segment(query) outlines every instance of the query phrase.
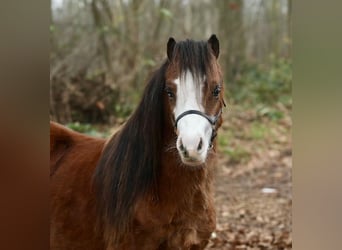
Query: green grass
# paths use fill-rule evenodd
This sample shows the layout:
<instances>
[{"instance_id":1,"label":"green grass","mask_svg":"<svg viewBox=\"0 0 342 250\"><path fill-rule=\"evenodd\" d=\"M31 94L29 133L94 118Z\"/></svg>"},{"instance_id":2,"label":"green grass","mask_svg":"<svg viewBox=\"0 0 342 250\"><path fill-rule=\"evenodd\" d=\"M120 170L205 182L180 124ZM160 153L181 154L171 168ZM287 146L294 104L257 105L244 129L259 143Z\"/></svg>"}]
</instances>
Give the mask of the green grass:
<instances>
[{"instance_id":1,"label":"green grass","mask_svg":"<svg viewBox=\"0 0 342 250\"><path fill-rule=\"evenodd\" d=\"M227 82L227 88L230 99L236 103L246 106L248 108L254 107L261 104L267 107L273 107L278 103L282 103L285 107L290 107L292 103L291 93L292 75L292 65L291 61L283 58L276 58L270 55L270 62L268 65L256 64L246 64L242 70L239 78L232 82ZM276 117L282 114L276 113L270 115Z\"/></svg>"},{"instance_id":2,"label":"green grass","mask_svg":"<svg viewBox=\"0 0 342 250\"><path fill-rule=\"evenodd\" d=\"M261 140L265 138L269 133L269 128L266 127L266 125L258 121L251 122L248 134L245 136L249 139L254 140Z\"/></svg>"},{"instance_id":3,"label":"green grass","mask_svg":"<svg viewBox=\"0 0 342 250\"><path fill-rule=\"evenodd\" d=\"M224 147L228 146L230 142L233 138L233 132L230 130L226 131L220 131L220 133L218 137L218 145L223 148Z\"/></svg>"},{"instance_id":4,"label":"green grass","mask_svg":"<svg viewBox=\"0 0 342 250\"><path fill-rule=\"evenodd\" d=\"M229 156L229 160L231 163L235 163L246 162L250 159L250 153L243 148L241 147L232 146L232 143L234 139L233 131L231 130L227 130L223 131L224 130L220 131L220 135L218 137L218 144L220 151L224 153L225 155Z\"/></svg>"},{"instance_id":5,"label":"green grass","mask_svg":"<svg viewBox=\"0 0 342 250\"><path fill-rule=\"evenodd\" d=\"M104 138L109 136L109 133L106 131L101 131L93 125L84 123L74 122L75 123L70 123L66 124L67 127L75 131L92 136L97 137Z\"/></svg>"},{"instance_id":6,"label":"green grass","mask_svg":"<svg viewBox=\"0 0 342 250\"><path fill-rule=\"evenodd\" d=\"M243 148L238 146L239 147L227 147L223 148L223 152L227 155L229 156L229 161L232 163L243 163L248 162L251 156L250 153Z\"/></svg>"},{"instance_id":7,"label":"green grass","mask_svg":"<svg viewBox=\"0 0 342 250\"><path fill-rule=\"evenodd\" d=\"M275 107L268 106L264 105L257 105L256 107L256 111L257 113L260 117L265 116L271 119L272 120L276 121L281 119L284 118L284 113Z\"/></svg>"}]
</instances>

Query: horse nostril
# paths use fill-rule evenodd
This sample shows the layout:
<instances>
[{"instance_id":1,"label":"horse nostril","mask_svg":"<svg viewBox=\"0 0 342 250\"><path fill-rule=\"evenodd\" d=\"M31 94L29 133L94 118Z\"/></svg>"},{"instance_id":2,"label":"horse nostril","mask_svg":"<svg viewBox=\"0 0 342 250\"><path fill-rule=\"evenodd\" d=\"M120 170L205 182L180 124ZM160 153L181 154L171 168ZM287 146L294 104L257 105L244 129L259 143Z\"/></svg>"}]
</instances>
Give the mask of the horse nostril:
<instances>
[{"instance_id":1,"label":"horse nostril","mask_svg":"<svg viewBox=\"0 0 342 250\"><path fill-rule=\"evenodd\" d=\"M183 154L183 156L187 158L189 155L187 150L183 144L182 140L180 140L180 146L179 147Z\"/></svg>"},{"instance_id":2,"label":"horse nostril","mask_svg":"<svg viewBox=\"0 0 342 250\"><path fill-rule=\"evenodd\" d=\"M198 152L199 151L202 149L203 143L202 139L201 137L197 148Z\"/></svg>"}]
</instances>

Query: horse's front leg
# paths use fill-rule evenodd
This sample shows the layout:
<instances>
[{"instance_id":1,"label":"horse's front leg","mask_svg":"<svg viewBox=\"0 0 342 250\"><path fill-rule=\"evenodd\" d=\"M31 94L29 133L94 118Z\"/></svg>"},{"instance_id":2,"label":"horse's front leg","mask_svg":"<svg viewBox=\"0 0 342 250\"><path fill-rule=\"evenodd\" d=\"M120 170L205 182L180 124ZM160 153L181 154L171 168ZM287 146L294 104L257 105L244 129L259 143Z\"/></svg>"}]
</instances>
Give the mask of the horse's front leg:
<instances>
[{"instance_id":1,"label":"horse's front leg","mask_svg":"<svg viewBox=\"0 0 342 250\"><path fill-rule=\"evenodd\" d=\"M201 243L192 245L193 246L190 246L189 250L201 250L205 249L205 248L209 242L209 240L203 240Z\"/></svg>"},{"instance_id":2,"label":"horse's front leg","mask_svg":"<svg viewBox=\"0 0 342 250\"><path fill-rule=\"evenodd\" d=\"M204 250L207 245L209 241L207 240L197 244L186 245L180 246L171 246L167 243L169 242L164 242L156 249L159 250Z\"/></svg>"},{"instance_id":3,"label":"horse's front leg","mask_svg":"<svg viewBox=\"0 0 342 250\"><path fill-rule=\"evenodd\" d=\"M211 233L211 231L199 232L197 230L193 229L184 229L178 231L168 239L168 241L161 245L158 249L159 250L204 250L207 245L208 244Z\"/></svg>"}]
</instances>

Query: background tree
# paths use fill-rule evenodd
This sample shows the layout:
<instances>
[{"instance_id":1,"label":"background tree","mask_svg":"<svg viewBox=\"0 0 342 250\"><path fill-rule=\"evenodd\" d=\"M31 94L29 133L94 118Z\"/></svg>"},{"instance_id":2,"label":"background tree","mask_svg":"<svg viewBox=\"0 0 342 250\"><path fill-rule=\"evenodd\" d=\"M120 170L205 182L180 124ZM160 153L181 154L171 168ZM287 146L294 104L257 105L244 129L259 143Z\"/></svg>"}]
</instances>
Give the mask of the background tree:
<instances>
[{"instance_id":1,"label":"background tree","mask_svg":"<svg viewBox=\"0 0 342 250\"><path fill-rule=\"evenodd\" d=\"M291 0L219 0L215 1L205 0L172 0L53 0L50 31L51 50L50 55L51 68L50 77L51 82L50 111L51 118L63 123L71 122L112 123L117 117L129 115L135 106L148 75L165 57L165 45L168 38L172 36L179 40L187 38L205 39L213 33L217 34L221 43L221 61L228 90L232 90L236 96L243 95L245 90L239 87L242 81L250 87L244 78L254 70L259 70L260 65L269 70L281 59L289 61L291 48Z\"/></svg>"}]
</instances>

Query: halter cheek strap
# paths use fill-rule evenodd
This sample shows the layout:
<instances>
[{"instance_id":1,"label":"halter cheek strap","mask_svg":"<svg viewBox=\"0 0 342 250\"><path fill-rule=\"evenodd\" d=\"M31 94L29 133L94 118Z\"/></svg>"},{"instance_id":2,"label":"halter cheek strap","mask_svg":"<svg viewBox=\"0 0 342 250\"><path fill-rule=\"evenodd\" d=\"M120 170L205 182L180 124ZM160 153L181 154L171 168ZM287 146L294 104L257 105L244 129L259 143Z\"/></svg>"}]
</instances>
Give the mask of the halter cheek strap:
<instances>
[{"instance_id":1,"label":"halter cheek strap","mask_svg":"<svg viewBox=\"0 0 342 250\"><path fill-rule=\"evenodd\" d=\"M208 121L212 126L212 134L209 147L212 147L212 143L214 139L217 135L216 126L218 119L221 115L222 114L222 110L221 108L217 115L213 116L210 116L200 111L196 110L189 110L182 113L176 118L174 126L175 126L175 129L177 129L177 125L180 119L181 119L187 115L194 114L201 116L207 119Z\"/></svg>"}]
</instances>

